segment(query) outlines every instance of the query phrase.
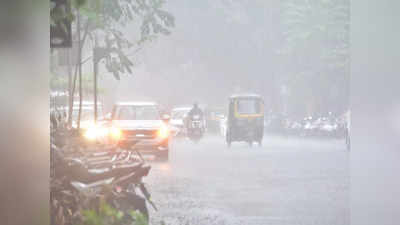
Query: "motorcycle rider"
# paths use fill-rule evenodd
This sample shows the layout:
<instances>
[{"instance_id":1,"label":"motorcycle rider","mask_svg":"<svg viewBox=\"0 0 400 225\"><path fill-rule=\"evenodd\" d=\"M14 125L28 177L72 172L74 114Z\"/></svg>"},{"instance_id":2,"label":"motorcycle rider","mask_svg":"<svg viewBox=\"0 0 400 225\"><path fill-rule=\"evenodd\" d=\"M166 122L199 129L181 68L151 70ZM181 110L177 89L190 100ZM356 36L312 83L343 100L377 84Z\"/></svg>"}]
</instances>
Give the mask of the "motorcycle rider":
<instances>
[{"instance_id":1,"label":"motorcycle rider","mask_svg":"<svg viewBox=\"0 0 400 225\"><path fill-rule=\"evenodd\" d=\"M204 118L203 113L199 106L197 102L196 101L193 105L193 107L188 113L186 119L186 129L190 128L189 127L190 122L191 122L194 115L198 115L199 116L199 120L204 124ZM204 130L204 125L203 128Z\"/></svg>"},{"instance_id":2,"label":"motorcycle rider","mask_svg":"<svg viewBox=\"0 0 400 225\"><path fill-rule=\"evenodd\" d=\"M203 114L202 110L198 107L198 103L196 101L193 105L193 108L189 111L188 116L188 118L192 118L193 115L198 115L200 116L200 120L203 120Z\"/></svg>"}]
</instances>

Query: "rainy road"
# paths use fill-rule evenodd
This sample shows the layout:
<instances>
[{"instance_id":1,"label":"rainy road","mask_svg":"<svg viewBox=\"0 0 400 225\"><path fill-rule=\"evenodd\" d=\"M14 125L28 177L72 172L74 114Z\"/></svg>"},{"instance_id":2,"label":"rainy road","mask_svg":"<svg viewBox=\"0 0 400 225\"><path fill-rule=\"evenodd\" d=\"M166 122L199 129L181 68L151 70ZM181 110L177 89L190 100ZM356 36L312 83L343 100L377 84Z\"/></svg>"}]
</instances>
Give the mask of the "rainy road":
<instances>
[{"instance_id":1,"label":"rainy road","mask_svg":"<svg viewBox=\"0 0 400 225\"><path fill-rule=\"evenodd\" d=\"M149 176L146 180L151 191L153 199L159 208L159 212L151 211L152 224L159 224L162 220L167 225L193 225L236 224L263 225L267 224L278 225L286 224L311 225L338 225L349 224L349 153L346 151L342 140L310 140L279 137L266 137L262 148L257 147L249 148L246 144L234 143L231 149L227 148L222 137L206 137L197 145L187 140L175 140L169 163L152 163L153 167Z\"/></svg>"}]
</instances>

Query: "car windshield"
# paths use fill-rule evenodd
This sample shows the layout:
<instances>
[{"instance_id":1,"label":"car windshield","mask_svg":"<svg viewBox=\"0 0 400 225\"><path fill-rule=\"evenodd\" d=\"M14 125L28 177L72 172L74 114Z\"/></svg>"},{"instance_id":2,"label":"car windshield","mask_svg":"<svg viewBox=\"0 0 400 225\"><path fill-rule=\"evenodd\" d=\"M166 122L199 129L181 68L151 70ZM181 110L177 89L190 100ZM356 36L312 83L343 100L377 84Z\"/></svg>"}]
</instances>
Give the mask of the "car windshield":
<instances>
[{"instance_id":1,"label":"car windshield","mask_svg":"<svg viewBox=\"0 0 400 225\"><path fill-rule=\"evenodd\" d=\"M186 114L191 110L189 109L187 110L174 110L172 113L171 118L174 119L183 119L183 118L185 115Z\"/></svg>"},{"instance_id":2,"label":"car windshield","mask_svg":"<svg viewBox=\"0 0 400 225\"><path fill-rule=\"evenodd\" d=\"M119 106L115 116L116 121L117 120L160 120L160 116L159 112L155 106Z\"/></svg>"},{"instance_id":3,"label":"car windshield","mask_svg":"<svg viewBox=\"0 0 400 225\"><path fill-rule=\"evenodd\" d=\"M241 100L237 100L237 113L242 114L256 114L260 113L260 105L259 100L255 99L239 99Z\"/></svg>"}]
</instances>

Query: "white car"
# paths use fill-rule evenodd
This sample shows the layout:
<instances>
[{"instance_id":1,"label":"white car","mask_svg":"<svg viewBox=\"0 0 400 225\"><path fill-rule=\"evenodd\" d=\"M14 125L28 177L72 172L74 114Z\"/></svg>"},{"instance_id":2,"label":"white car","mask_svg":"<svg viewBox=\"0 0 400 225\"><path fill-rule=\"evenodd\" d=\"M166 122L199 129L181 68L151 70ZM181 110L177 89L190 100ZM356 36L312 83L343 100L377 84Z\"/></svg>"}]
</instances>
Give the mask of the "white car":
<instances>
[{"instance_id":1,"label":"white car","mask_svg":"<svg viewBox=\"0 0 400 225\"><path fill-rule=\"evenodd\" d=\"M153 102L119 102L114 105L109 125L114 131L112 131L113 135L118 137L118 145L122 148L129 148L133 147L143 153L155 155L159 159L164 160L168 160L169 155L171 131L168 123L169 117L162 117L158 105Z\"/></svg>"}]
</instances>

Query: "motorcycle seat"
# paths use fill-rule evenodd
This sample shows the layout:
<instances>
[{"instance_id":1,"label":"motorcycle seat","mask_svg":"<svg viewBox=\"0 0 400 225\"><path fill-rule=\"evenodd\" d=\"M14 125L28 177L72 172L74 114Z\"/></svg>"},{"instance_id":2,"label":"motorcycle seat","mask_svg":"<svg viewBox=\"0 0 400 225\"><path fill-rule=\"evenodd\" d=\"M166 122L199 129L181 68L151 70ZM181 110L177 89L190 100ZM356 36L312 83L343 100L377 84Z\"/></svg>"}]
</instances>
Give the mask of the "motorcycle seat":
<instances>
[{"instance_id":1,"label":"motorcycle seat","mask_svg":"<svg viewBox=\"0 0 400 225\"><path fill-rule=\"evenodd\" d=\"M89 169L89 170L85 168L80 166L80 167L71 168L71 169L68 174L69 180L76 182L79 182L85 184L89 184L104 180L111 178L117 178L134 172L142 167L143 163L135 163L130 165L120 166L115 168L109 169L110 168L96 169Z\"/></svg>"},{"instance_id":2,"label":"motorcycle seat","mask_svg":"<svg viewBox=\"0 0 400 225\"><path fill-rule=\"evenodd\" d=\"M94 192L106 185L110 185L113 181L114 179L113 177L108 179L97 181L92 183L86 184L78 181L74 181L70 182L71 186L73 187L80 192L85 194L89 194Z\"/></svg>"}]
</instances>

